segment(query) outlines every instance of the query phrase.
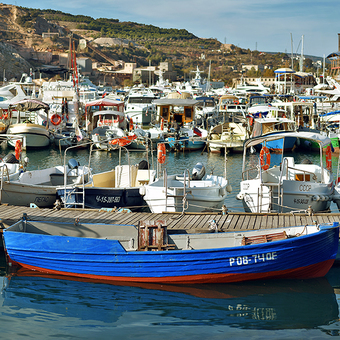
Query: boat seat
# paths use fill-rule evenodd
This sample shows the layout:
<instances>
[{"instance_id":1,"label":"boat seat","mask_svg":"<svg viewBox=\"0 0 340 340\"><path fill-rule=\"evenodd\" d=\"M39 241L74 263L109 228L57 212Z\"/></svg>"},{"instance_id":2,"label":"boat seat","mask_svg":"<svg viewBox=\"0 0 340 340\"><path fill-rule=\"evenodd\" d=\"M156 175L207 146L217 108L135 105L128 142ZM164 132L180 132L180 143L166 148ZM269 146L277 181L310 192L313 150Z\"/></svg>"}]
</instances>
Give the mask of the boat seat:
<instances>
[{"instance_id":1,"label":"boat seat","mask_svg":"<svg viewBox=\"0 0 340 340\"><path fill-rule=\"evenodd\" d=\"M143 169L138 169L137 172L136 181L135 186L141 186L147 184L148 184L151 182L153 182L154 176L155 175L153 170Z\"/></svg>"},{"instance_id":2,"label":"boat seat","mask_svg":"<svg viewBox=\"0 0 340 340\"><path fill-rule=\"evenodd\" d=\"M97 174L95 174L92 176L93 184L94 187L98 187L115 188L115 170L111 170L109 171ZM88 185L91 186L92 186L92 184Z\"/></svg>"}]
</instances>

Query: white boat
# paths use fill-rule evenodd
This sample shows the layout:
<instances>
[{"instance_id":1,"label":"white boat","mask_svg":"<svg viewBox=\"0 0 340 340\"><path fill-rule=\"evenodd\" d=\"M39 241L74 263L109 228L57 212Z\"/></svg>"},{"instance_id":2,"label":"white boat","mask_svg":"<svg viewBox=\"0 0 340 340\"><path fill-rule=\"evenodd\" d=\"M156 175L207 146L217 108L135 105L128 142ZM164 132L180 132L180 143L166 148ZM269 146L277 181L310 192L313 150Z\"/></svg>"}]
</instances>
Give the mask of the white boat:
<instances>
[{"instance_id":1,"label":"white boat","mask_svg":"<svg viewBox=\"0 0 340 340\"><path fill-rule=\"evenodd\" d=\"M193 170L191 178L188 170L179 175L167 175L166 169L162 177L158 178L152 183L143 187L140 191L148 205L152 213L173 212L200 212L211 211L216 212L221 210L227 195L227 192L231 190L227 179L221 176L209 175L205 175L205 169L202 163L198 163Z\"/></svg>"},{"instance_id":2,"label":"white boat","mask_svg":"<svg viewBox=\"0 0 340 340\"><path fill-rule=\"evenodd\" d=\"M57 187L63 185L67 188L70 184L80 184L89 182L91 180L91 176L89 168L85 166L80 166L78 162L74 159L70 159L67 165L51 167L46 169L28 171L15 173L15 176L2 182L1 197L1 204L5 204L21 206L31 206L32 204L41 208L47 207L51 208L55 204L57 196Z\"/></svg>"},{"instance_id":3,"label":"white boat","mask_svg":"<svg viewBox=\"0 0 340 340\"><path fill-rule=\"evenodd\" d=\"M49 106L47 104L35 99L24 99L10 106L11 109L16 109L17 111L16 123L11 123L8 127L7 134L25 136L25 148L39 148L48 146L50 143L50 132L47 125ZM9 146L15 147L16 139L9 139L8 142Z\"/></svg>"},{"instance_id":4,"label":"white boat","mask_svg":"<svg viewBox=\"0 0 340 340\"><path fill-rule=\"evenodd\" d=\"M127 123L124 112L124 102L118 100L114 100L106 98L102 98L94 101L89 102L85 104L86 124L88 131L91 132L94 128L104 126L109 126L118 127L122 129L126 129ZM92 109L99 107L99 111ZM105 119L105 114L107 116Z\"/></svg>"},{"instance_id":5,"label":"white boat","mask_svg":"<svg viewBox=\"0 0 340 340\"><path fill-rule=\"evenodd\" d=\"M212 127L208 136L207 142L209 145L210 152L214 153L229 152L243 152L243 145L248 136L247 130L243 123L225 122Z\"/></svg>"},{"instance_id":6,"label":"white boat","mask_svg":"<svg viewBox=\"0 0 340 340\"><path fill-rule=\"evenodd\" d=\"M245 78L241 78L241 83L237 85L234 92L236 93L247 94L253 94L251 93L258 94L266 94L270 92L270 88L263 85L265 84L261 81L261 78L257 78L255 82L256 83L249 84L243 79Z\"/></svg>"},{"instance_id":7,"label":"white boat","mask_svg":"<svg viewBox=\"0 0 340 340\"><path fill-rule=\"evenodd\" d=\"M333 198L332 196L333 201L337 206L338 210L340 211L340 175L340 153L339 155L337 167L337 177L335 181L334 191Z\"/></svg>"},{"instance_id":8,"label":"white boat","mask_svg":"<svg viewBox=\"0 0 340 340\"><path fill-rule=\"evenodd\" d=\"M91 114L92 118L92 126L95 127L92 131L91 135L91 139L94 143L97 149L105 150L109 150L113 149L112 144L108 143L110 140L118 138L127 136L126 132L121 127L126 127L125 113L121 111L123 108L124 103L119 102L118 106L111 105L118 109L110 110L105 110L97 111Z\"/></svg>"},{"instance_id":9,"label":"white boat","mask_svg":"<svg viewBox=\"0 0 340 340\"><path fill-rule=\"evenodd\" d=\"M143 87L133 87L129 93L126 99L125 104L125 114L132 120L134 124L137 124L141 126L150 125L151 121L155 118L156 112L156 108L152 101L158 98L151 90Z\"/></svg>"},{"instance_id":10,"label":"white boat","mask_svg":"<svg viewBox=\"0 0 340 340\"><path fill-rule=\"evenodd\" d=\"M307 211L319 212L328 210L332 201L333 189L333 180L331 160L331 142L329 138L318 133L306 132L284 132L250 139L245 142L243 156L242 179L240 183L240 191L236 198L242 201L245 211L255 213ZM307 159L301 161L301 157L307 157L302 153L289 153L287 157L284 153L271 155L266 143L271 143L275 141L283 141L290 138L294 138L300 140L307 140L319 146L319 157L318 164L314 164ZM323 153L324 147L326 150L326 168L323 164ZM262 144L262 148L260 152L254 153L257 145ZM248 155L249 148L252 152Z\"/></svg>"}]
</instances>

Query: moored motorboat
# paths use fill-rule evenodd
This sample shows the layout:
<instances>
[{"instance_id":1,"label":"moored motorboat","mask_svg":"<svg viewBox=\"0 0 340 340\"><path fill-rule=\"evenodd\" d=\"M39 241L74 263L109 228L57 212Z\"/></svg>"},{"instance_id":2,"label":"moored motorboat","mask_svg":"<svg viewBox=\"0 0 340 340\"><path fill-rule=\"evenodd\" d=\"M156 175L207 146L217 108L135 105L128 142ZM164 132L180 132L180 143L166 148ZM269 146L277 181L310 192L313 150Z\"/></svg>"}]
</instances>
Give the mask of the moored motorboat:
<instances>
[{"instance_id":1,"label":"moored motorboat","mask_svg":"<svg viewBox=\"0 0 340 340\"><path fill-rule=\"evenodd\" d=\"M137 165L118 165L112 170L99 173L93 174L91 183L84 186L77 184L65 188L61 186L57 188L57 194L65 207L82 208L117 210L121 208L132 211L148 211L146 203L140 193L140 188L146 184L153 183L157 171L149 169L148 161L142 161Z\"/></svg>"},{"instance_id":2,"label":"moored motorboat","mask_svg":"<svg viewBox=\"0 0 340 340\"><path fill-rule=\"evenodd\" d=\"M234 282L259 279L288 278L303 279L321 277L327 274L334 262L338 248L339 238L338 222L331 225L308 225L296 227L238 232L188 233L178 233L172 234L163 221L141 221L139 225L97 224L82 223L78 220L67 223L55 221L30 221L25 217L4 231L3 236L8 263L46 273L112 281L131 282L176 283L181 284Z\"/></svg>"},{"instance_id":3,"label":"moored motorboat","mask_svg":"<svg viewBox=\"0 0 340 340\"><path fill-rule=\"evenodd\" d=\"M168 175L165 169L163 176L158 178L152 183L144 186L141 190L145 200L153 213L171 212L192 212L219 211L221 210L228 193L231 189L228 180L221 176L211 175L206 175L204 167L202 163L197 163L190 176L188 169L182 174L178 174Z\"/></svg>"},{"instance_id":4,"label":"moored motorboat","mask_svg":"<svg viewBox=\"0 0 340 340\"><path fill-rule=\"evenodd\" d=\"M285 133L278 133L252 139L245 142L243 158L242 179L240 183L240 191L236 198L242 201L244 208L246 212L259 212L263 213L274 212L307 211L322 212L329 210L332 199L333 191L332 159L330 141L328 137L316 133L306 132L287 132ZM284 140L287 138L293 138L311 140L319 146L319 157L318 164L314 164L308 159L301 161L301 154L298 153L278 154L271 155L266 143L278 140ZM254 151L257 144L262 144L262 148L259 153L247 155L249 149ZM323 155L326 150L326 168L323 164ZM283 141L283 150L285 149Z\"/></svg>"},{"instance_id":5,"label":"moored motorboat","mask_svg":"<svg viewBox=\"0 0 340 340\"><path fill-rule=\"evenodd\" d=\"M91 180L89 168L85 166L80 166L78 162L74 159L70 159L67 165L56 166L44 169L21 172L16 173L13 177L3 181L2 183L1 196L1 204L5 203L10 205L25 206L31 206L32 204L41 208L46 207L53 207L57 198L57 187L64 185L67 189L67 185L85 183Z\"/></svg>"}]
</instances>

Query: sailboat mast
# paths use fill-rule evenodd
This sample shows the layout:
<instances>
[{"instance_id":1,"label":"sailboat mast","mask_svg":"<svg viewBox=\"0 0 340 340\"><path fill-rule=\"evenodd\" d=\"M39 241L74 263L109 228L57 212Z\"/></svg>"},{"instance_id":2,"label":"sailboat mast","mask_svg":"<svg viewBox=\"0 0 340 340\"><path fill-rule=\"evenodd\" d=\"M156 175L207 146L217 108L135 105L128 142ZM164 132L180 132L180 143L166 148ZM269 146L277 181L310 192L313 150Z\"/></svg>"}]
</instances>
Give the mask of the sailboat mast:
<instances>
[{"instance_id":1,"label":"sailboat mast","mask_svg":"<svg viewBox=\"0 0 340 340\"><path fill-rule=\"evenodd\" d=\"M300 72L303 72L303 43L304 35L302 35L301 51L300 64Z\"/></svg>"}]
</instances>

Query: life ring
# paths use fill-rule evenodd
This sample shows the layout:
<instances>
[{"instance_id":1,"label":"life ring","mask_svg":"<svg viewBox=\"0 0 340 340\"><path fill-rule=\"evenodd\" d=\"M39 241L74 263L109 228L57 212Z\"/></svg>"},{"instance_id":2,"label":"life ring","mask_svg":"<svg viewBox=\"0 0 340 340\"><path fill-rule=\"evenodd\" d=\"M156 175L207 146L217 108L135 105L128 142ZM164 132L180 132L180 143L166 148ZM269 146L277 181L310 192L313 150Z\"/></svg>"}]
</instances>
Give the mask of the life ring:
<instances>
[{"instance_id":1,"label":"life ring","mask_svg":"<svg viewBox=\"0 0 340 340\"><path fill-rule=\"evenodd\" d=\"M237 105L239 104L239 101L235 100L232 102Z\"/></svg>"},{"instance_id":2,"label":"life ring","mask_svg":"<svg viewBox=\"0 0 340 340\"><path fill-rule=\"evenodd\" d=\"M157 152L157 159L160 164L163 164L165 162L166 156L166 148L164 143L160 143L159 145L158 143Z\"/></svg>"},{"instance_id":3,"label":"life ring","mask_svg":"<svg viewBox=\"0 0 340 340\"><path fill-rule=\"evenodd\" d=\"M50 119L51 123L56 126L60 124L62 120L62 117L61 116L57 114L53 114Z\"/></svg>"},{"instance_id":4,"label":"life ring","mask_svg":"<svg viewBox=\"0 0 340 340\"><path fill-rule=\"evenodd\" d=\"M263 146L260 152L260 158L261 168L264 170L268 170L270 165L270 158L271 158L269 150L266 146ZM264 159L264 158L266 155L266 163Z\"/></svg>"},{"instance_id":5,"label":"life ring","mask_svg":"<svg viewBox=\"0 0 340 340\"><path fill-rule=\"evenodd\" d=\"M20 158L20 156L22 149L21 141L19 140L17 140L15 146L15 157L18 161Z\"/></svg>"},{"instance_id":6,"label":"life ring","mask_svg":"<svg viewBox=\"0 0 340 340\"><path fill-rule=\"evenodd\" d=\"M331 170L332 166L332 154L331 147L329 144L326 149L326 168L329 170Z\"/></svg>"},{"instance_id":7,"label":"life ring","mask_svg":"<svg viewBox=\"0 0 340 340\"><path fill-rule=\"evenodd\" d=\"M164 128L164 118L162 118L161 121L161 129L163 132Z\"/></svg>"}]
</instances>

